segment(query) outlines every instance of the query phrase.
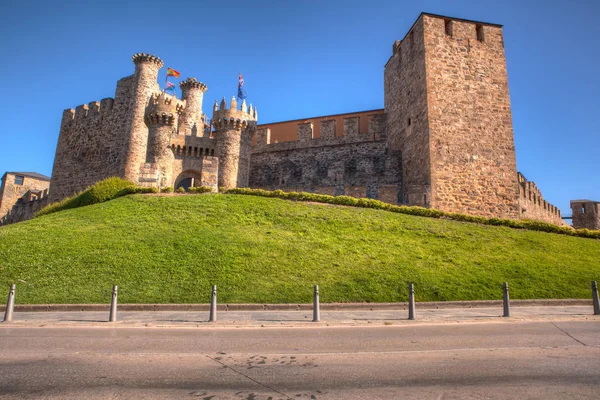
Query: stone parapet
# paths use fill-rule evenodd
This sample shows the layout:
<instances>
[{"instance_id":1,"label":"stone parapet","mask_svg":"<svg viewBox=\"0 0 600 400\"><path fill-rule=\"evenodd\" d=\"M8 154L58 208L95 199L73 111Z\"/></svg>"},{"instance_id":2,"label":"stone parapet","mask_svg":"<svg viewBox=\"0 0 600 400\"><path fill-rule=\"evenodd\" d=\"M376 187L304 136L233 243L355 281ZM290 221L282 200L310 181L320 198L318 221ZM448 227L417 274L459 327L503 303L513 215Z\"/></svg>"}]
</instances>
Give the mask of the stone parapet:
<instances>
[{"instance_id":1,"label":"stone parapet","mask_svg":"<svg viewBox=\"0 0 600 400\"><path fill-rule=\"evenodd\" d=\"M562 219L561 212L557 207L547 202L543 197L541 192L533 181L528 181L523 174L519 172L517 175L517 179L519 184L519 203L521 211L521 218L524 219L538 220L553 223L559 225L565 225Z\"/></svg>"},{"instance_id":2,"label":"stone parapet","mask_svg":"<svg viewBox=\"0 0 600 400\"><path fill-rule=\"evenodd\" d=\"M159 69L163 67L164 65L163 61L158 57L150 54L142 53L137 53L132 56L132 61L137 65L143 63L152 63L157 65Z\"/></svg>"}]
</instances>

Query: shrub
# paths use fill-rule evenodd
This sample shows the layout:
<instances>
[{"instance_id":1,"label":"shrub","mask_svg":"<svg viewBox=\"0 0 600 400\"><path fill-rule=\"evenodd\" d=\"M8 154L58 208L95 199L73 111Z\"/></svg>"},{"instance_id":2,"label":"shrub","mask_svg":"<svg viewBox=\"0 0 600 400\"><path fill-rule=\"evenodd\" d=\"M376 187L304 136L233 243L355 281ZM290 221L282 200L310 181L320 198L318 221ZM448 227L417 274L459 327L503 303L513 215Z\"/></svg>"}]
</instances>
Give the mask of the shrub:
<instances>
[{"instance_id":1,"label":"shrub","mask_svg":"<svg viewBox=\"0 0 600 400\"><path fill-rule=\"evenodd\" d=\"M188 192L191 193L201 194L202 193L207 193L212 192L212 188L205 186L200 186L198 187L192 187L188 188Z\"/></svg>"},{"instance_id":2,"label":"shrub","mask_svg":"<svg viewBox=\"0 0 600 400\"><path fill-rule=\"evenodd\" d=\"M174 191L173 187L169 186L168 187L164 187L161 189L161 193L172 193Z\"/></svg>"},{"instance_id":3,"label":"shrub","mask_svg":"<svg viewBox=\"0 0 600 400\"><path fill-rule=\"evenodd\" d=\"M179 187L176 191L178 193L185 193L186 191L183 187Z\"/></svg>"},{"instance_id":4,"label":"shrub","mask_svg":"<svg viewBox=\"0 0 600 400\"><path fill-rule=\"evenodd\" d=\"M457 221L498 226L504 226L516 229L522 229L540 231L589 238L600 239L600 230L574 229L536 220L515 220L496 218L489 218L448 212L416 206L395 205L368 198L356 198L348 196L334 196L303 192L285 192L281 190L270 191L262 189L234 188L224 192L228 194L237 194L270 197L299 201L306 201L378 209L398 213L431 218L443 218Z\"/></svg>"},{"instance_id":5,"label":"shrub","mask_svg":"<svg viewBox=\"0 0 600 400\"><path fill-rule=\"evenodd\" d=\"M130 191L136 188L135 183L116 177L110 177L90 186L81 192L75 195L53 204L47 206L34 215L36 217L63 210L75 208L94 204L104 202L123 195L130 194Z\"/></svg>"}]
</instances>

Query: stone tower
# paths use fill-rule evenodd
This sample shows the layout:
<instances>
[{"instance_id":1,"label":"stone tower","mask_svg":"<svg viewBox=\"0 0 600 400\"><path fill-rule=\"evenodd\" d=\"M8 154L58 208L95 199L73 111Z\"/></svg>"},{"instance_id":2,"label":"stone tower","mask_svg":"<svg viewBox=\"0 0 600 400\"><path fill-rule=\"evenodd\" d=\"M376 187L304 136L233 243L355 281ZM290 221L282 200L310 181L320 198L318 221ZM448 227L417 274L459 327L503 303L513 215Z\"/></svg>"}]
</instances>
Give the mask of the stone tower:
<instances>
[{"instance_id":1,"label":"stone tower","mask_svg":"<svg viewBox=\"0 0 600 400\"><path fill-rule=\"evenodd\" d=\"M182 99L186 101L186 105L185 110L181 113L179 131L188 136L203 136L204 128L204 116L202 112L203 96L207 89L206 85L198 81L194 78L189 78L179 84L182 92Z\"/></svg>"},{"instance_id":2,"label":"stone tower","mask_svg":"<svg viewBox=\"0 0 600 400\"><path fill-rule=\"evenodd\" d=\"M171 146L171 139L176 133L178 125L179 115L184 109L186 103L173 96L163 93L158 93L152 95L146 108L144 120L149 130L146 163L149 163L155 179L155 184L159 187L169 186L172 185L174 156Z\"/></svg>"},{"instance_id":3,"label":"stone tower","mask_svg":"<svg viewBox=\"0 0 600 400\"><path fill-rule=\"evenodd\" d=\"M582 200L573 200L569 203L572 210L572 221L573 227L577 229L584 228L595 230L600 229L600 202L591 200Z\"/></svg>"},{"instance_id":4,"label":"stone tower","mask_svg":"<svg viewBox=\"0 0 600 400\"><path fill-rule=\"evenodd\" d=\"M251 104L248 110L244 100L239 110L237 107L237 102L234 95L228 110L224 97L219 105L215 102L212 119L215 130L215 137L217 141L218 167L218 186L227 189L238 187L248 187L249 179L251 144L251 135L256 130L257 113Z\"/></svg>"},{"instance_id":5,"label":"stone tower","mask_svg":"<svg viewBox=\"0 0 600 400\"><path fill-rule=\"evenodd\" d=\"M389 149L402 151L402 197L404 203L423 205L446 211L507 218L519 218L518 189L515 152L502 30L503 26L422 13L403 40L394 42L392 55L385 67L384 79Z\"/></svg>"},{"instance_id":6,"label":"stone tower","mask_svg":"<svg viewBox=\"0 0 600 400\"><path fill-rule=\"evenodd\" d=\"M126 133L125 158L126 162L124 168L123 178L134 182L138 181L139 166L145 161L148 138L148 129L144 121L144 117L148 100L152 95L160 90L157 82L158 72L163 65L163 61L159 58L150 54L138 53L132 57L135 67L131 89L131 101L128 114Z\"/></svg>"}]
</instances>

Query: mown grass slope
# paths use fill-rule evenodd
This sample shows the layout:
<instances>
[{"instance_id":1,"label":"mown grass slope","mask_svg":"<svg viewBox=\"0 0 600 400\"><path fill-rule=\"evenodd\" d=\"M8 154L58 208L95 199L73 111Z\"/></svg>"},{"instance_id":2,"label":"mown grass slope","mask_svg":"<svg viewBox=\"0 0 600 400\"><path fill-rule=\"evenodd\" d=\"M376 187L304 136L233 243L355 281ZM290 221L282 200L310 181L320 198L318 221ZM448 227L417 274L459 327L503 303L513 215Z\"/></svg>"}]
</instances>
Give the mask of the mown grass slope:
<instances>
[{"instance_id":1,"label":"mown grass slope","mask_svg":"<svg viewBox=\"0 0 600 400\"><path fill-rule=\"evenodd\" d=\"M367 301L372 302L407 301L407 283L415 282L417 301L442 300L498 299L502 296L502 281L509 281L512 298L589 298L591 280L600 280L600 241L554 234L411 216L370 209L295 202L255 196L207 194L203 195L131 195L99 204L53 213L26 222L0 227L0 289L17 282L17 303L107 303L113 283L119 285L119 301L123 303L204 303L209 302L210 284L218 285L220 302L282 303L311 302L313 284L320 284L321 302Z\"/></svg>"}]
</instances>

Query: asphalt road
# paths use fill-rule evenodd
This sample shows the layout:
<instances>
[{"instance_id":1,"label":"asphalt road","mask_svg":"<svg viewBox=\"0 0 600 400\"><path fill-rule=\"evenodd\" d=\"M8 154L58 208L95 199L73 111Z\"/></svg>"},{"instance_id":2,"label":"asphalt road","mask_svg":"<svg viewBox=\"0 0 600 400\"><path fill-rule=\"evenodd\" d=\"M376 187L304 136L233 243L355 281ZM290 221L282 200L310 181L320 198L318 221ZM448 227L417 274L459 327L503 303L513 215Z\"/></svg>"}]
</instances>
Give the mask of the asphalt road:
<instances>
[{"instance_id":1,"label":"asphalt road","mask_svg":"<svg viewBox=\"0 0 600 400\"><path fill-rule=\"evenodd\" d=\"M264 400L291 399L600 399L600 320L589 321L497 322L453 324L428 324L408 326L280 328L96 328L39 328L0 326L0 399L179 399L183 398Z\"/></svg>"}]
</instances>

